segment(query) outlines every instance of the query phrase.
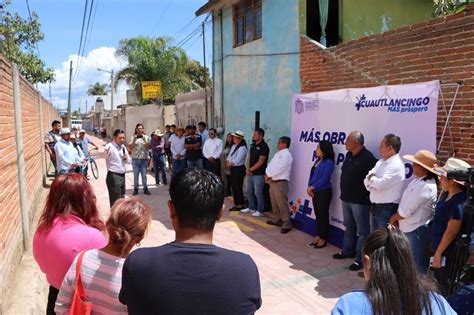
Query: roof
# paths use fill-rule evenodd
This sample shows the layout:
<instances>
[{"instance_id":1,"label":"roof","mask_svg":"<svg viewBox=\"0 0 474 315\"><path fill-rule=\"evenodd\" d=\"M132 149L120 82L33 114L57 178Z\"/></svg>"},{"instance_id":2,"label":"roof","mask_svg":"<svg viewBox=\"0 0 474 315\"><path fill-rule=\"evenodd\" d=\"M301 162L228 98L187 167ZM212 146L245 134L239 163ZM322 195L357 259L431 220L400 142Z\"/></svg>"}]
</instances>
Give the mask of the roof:
<instances>
[{"instance_id":1,"label":"roof","mask_svg":"<svg viewBox=\"0 0 474 315\"><path fill-rule=\"evenodd\" d=\"M210 0L195 12L196 16L199 16L204 14L212 10L215 5L219 4L222 0Z\"/></svg>"}]
</instances>

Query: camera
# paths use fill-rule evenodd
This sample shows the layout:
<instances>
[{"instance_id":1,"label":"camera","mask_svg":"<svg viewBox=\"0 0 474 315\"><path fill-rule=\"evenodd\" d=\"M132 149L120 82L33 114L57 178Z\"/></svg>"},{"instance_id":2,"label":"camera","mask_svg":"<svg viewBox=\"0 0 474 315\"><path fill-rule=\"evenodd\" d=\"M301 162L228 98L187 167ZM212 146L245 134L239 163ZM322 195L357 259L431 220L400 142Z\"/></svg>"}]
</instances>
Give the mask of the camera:
<instances>
[{"instance_id":1,"label":"camera","mask_svg":"<svg viewBox=\"0 0 474 315\"><path fill-rule=\"evenodd\" d=\"M465 170L448 171L447 176L448 180L456 180L466 182L466 184L473 184L474 182L474 168L469 168L468 170L464 171Z\"/></svg>"},{"instance_id":2,"label":"camera","mask_svg":"<svg viewBox=\"0 0 474 315\"><path fill-rule=\"evenodd\" d=\"M143 138L143 135L137 135L137 139Z\"/></svg>"}]
</instances>

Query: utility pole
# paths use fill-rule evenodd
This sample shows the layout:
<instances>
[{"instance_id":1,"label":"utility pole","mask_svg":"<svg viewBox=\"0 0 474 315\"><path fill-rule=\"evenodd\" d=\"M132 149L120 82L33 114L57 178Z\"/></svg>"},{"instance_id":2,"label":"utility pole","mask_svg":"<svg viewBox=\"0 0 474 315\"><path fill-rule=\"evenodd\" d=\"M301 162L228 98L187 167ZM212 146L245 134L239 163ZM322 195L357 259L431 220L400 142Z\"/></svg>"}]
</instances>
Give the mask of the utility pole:
<instances>
[{"instance_id":1,"label":"utility pole","mask_svg":"<svg viewBox=\"0 0 474 315\"><path fill-rule=\"evenodd\" d=\"M114 98L113 100L114 92L114 71L112 68L111 73L111 115L114 107Z\"/></svg>"},{"instance_id":2,"label":"utility pole","mask_svg":"<svg viewBox=\"0 0 474 315\"><path fill-rule=\"evenodd\" d=\"M88 112L88 100L86 100L85 103L86 104L85 111L86 115Z\"/></svg>"},{"instance_id":3,"label":"utility pole","mask_svg":"<svg viewBox=\"0 0 474 315\"><path fill-rule=\"evenodd\" d=\"M205 36L205 20L202 24L202 28L203 46L203 53L204 77L204 81L205 101L205 109L206 116L205 118L207 123L209 124L208 113L208 106L207 87L207 76L206 59L206 55ZM213 118L210 124L213 128L214 126Z\"/></svg>"},{"instance_id":4,"label":"utility pole","mask_svg":"<svg viewBox=\"0 0 474 315\"><path fill-rule=\"evenodd\" d=\"M73 71L72 65L72 61L70 61L70 66L69 83L68 101L67 113L68 121L68 127L71 128L71 92L72 74L72 69Z\"/></svg>"}]
</instances>

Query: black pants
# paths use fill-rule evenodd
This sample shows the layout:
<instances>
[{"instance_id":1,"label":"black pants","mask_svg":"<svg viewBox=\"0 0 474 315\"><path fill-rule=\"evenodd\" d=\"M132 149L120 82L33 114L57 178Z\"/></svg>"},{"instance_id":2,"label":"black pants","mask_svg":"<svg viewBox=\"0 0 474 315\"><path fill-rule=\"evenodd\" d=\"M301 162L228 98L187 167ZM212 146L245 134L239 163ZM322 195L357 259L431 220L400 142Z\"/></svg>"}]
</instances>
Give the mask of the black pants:
<instances>
[{"instance_id":1,"label":"black pants","mask_svg":"<svg viewBox=\"0 0 474 315\"><path fill-rule=\"evenodd\" d=\"M243 189L243 184L245 176L246 169L245 166L234 166L236 167L231 167L231 182L232 192L234 200L234 204L237 206L244 206L245 203Z\"/></svg>"},{"instance_id":2,"label":"black pants","mask_svg":"<svg viewBox=\"0 0 474 315\"><path fill-rule=\"evenodd\" d=\"M216 158L212 164L208 159L204 159L204 169L209 171L213 173L221 179L221 160Z\"/></svg>"},{"instance_id":3,"label":"black pants","mask_svg":"<svg viewBox=\"0 0 474 315\"><path fill-rule=\"evenodd\" d=\"M55 307L55 303L57 299L59 291L59 290L55 288L52 286L50 286L49 289L48 299L47 310L46 314L49 315L55 315L54 309Z\"/></svg>"},{"instance_id":4,"label":"black pants","mask_svg":"<svg viewBox=\"0 0 474 315\"><path fill-rule=\"evenodd\" d=\"M316 192L312 200L316 218L317 229L317 233L321 239L327 240L328 231L329 229L329 209L332 197L332 189L330 188L320 191Z\"/></svg>"},{"instance_id":5,"label":"black pants","mask_svg":"<svg viewBox=\"0 0 474 315\"><path fill-rule=\"evenodd\" d=\"M229 175L225 175L226 179L226 195L229 196L231 195L231 176Z\"/></svg>"},{"instance_id":6,"label":"black pants","mask_svg":"<svg viewBox=\"0 0 474 315\"><path fill-rule=\"evenodd\" d=\"M445 251L442 256L446 256L446 264L445 266L438 269L433 269L435 278L438 281L440 293L446 296L448 295L449 283L449 272L452 267L453 262L455 254L455 246L450 246Z\"/></svg>"},{"instance_id":7,"label":"black pants","mask_svg":"<svg viewBox=\"0 0 474 315\"><path fill-rule=\"evenodd\" d=\"M120 174L109 171L107 174L106 180L107 190L108 188L110 207L112 207L116 200L117 200L124 197L125 195L125 174Z\"/></svg>"}]
</instances>

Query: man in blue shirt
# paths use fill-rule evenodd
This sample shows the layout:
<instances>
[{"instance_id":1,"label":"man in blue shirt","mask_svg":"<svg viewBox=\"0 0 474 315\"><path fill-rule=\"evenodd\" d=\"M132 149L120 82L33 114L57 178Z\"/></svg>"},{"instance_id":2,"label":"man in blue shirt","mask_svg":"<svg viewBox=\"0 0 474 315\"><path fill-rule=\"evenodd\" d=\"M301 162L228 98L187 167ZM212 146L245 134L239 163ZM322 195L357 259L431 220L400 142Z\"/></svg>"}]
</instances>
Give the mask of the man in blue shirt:
<instances>
[{"instance_id":1,"label":"man in blue shirt","mask_svg":"<svg viewBox=\"0 0 474 315\"><path fill-rule=\"evenodd\" d=\"M89 147L89 144L93 145L96 150L98 150L99 149L97 145L87 138L85 136L86 132L82 128L79 132L79 137L80 138L76 139L76 143L81 149L84 154L84 156L88 159L90 155L88 147ZM88 166L86 165L84 172L84 176L88 177L87 172L88 174Z\"/></svg>"},{"instance_id":2,"label":"man in blue shirt","mask_svg":"<svg viewBox=\"0 0 474 315\"><path fill-rule=\"evenodd\" d=\"M61 140L54 145L54 149L57 161L57 166L59 174L63 174L73 172L80 164L86 162L79 156L78 151L70 141L71 132L69 128L62 128L60 132Z\"/></svg>"}]
</instances>

